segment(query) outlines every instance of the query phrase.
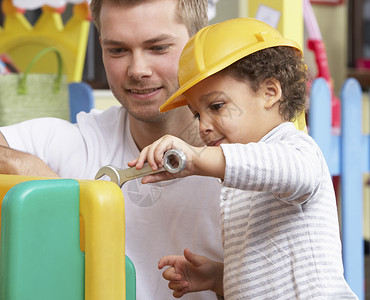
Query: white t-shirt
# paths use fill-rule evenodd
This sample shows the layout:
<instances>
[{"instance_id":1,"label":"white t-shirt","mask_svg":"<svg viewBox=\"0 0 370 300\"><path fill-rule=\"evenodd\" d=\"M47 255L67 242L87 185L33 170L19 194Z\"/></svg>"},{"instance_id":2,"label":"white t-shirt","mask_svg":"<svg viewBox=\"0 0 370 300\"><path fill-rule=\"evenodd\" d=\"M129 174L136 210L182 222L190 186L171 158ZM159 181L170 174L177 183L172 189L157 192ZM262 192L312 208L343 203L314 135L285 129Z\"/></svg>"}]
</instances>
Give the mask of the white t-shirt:
<instances>
[{"instance_id":1,"label":"white t-shirt","mask_svg":"<svg viewBox=\"0 0 370 300\"><path fill-rule=\"evenodd\" d=\"M196 176L184 178L153 184L141 185L140 180L133 180L124 184L122 189L125 201L126 235L126 255L130 257L136 267L137 293L137 300L160 300L173 299L172 292L168 287L168 282L162 278L162 271L157 269L157 263L162 256L182 253L187 246L192 252L223 262L223 255L220 226L219 198L221 186L216 179ZM139 152L130 133L127 111L122 107L113 107L103 112L95 110L89 113L80 113L77 117L77 124L72 124L63 120L48 118L37 119L6 127L0 128L10 147L36 155L44 161L61 177L81 179L93 179L98 169L105 165L112 165L122 168L127 168L127 162L138 156ZM216 294L208 292L192 293L181 298L195 300L216 299Z\"/></svg>"}]
</instances>

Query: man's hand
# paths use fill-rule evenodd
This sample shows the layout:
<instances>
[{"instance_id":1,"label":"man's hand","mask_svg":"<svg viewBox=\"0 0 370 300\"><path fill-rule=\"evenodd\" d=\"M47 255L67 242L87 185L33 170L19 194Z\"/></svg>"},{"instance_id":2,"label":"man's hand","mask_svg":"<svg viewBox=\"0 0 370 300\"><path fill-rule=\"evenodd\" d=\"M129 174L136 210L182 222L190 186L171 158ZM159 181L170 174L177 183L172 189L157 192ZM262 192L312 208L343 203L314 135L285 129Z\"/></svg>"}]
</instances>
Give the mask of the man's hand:
<instances>
[{"instance_id":1,"label":"man's hand","mask_svg":"<svg viewBox=\"0 0 370 300\"><path fill-rule=\"evenodd\" d=\"M45 164L42 160L35 156L27 153L22 152L9 148L8 144L3 136L0 131L0 174L31 176L54 177L59 177L47 164Z\"/></svg>"}]
</instances>

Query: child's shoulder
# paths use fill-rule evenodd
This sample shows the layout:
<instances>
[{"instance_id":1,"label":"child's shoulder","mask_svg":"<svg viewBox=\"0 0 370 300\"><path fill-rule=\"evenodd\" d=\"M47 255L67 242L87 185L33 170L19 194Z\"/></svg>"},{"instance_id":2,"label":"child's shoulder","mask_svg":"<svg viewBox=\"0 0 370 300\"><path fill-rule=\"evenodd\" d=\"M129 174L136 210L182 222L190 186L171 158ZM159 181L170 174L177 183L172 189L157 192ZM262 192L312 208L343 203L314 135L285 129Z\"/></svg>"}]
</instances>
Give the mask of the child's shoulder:
<instances>
[{"instance_id":1,"label":"child's shoulder","mask_svg":"<svg viewBox=\"0 0 370 300\"><path fill-rule=\"evenodd\" d=\"M292 122L285 122L281 124L274 128L267 134L265 136L261 141L266 141L266 142L270 141L274 141L281 140L294 137L303 137L308 134L305 133L305 132L298 130Z\"/></svg>"},{"instance_id":2,"label":"child's shoulder","mask_svg":"<svg viewBox=\"0 0 370 300\"><path fill-rule=\"evenodd\" d=\"M298 130L292 122L285 122L276 127L267 134L261 141L272 143L283 141L290 143L297 144L297 145L301 143L304 144L310 144L311 146L318 147L314 140L309 134L302 130Z\"/></svg>"}]
</instances>

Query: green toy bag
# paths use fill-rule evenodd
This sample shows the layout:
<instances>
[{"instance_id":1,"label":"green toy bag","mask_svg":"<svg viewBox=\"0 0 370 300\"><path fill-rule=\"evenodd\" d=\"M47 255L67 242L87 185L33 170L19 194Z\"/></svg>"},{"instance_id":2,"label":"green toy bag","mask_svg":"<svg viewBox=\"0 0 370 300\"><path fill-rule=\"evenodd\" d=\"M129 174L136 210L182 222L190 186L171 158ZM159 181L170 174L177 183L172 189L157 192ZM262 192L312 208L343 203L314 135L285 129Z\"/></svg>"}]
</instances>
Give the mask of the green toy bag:
<instances>
[{"instance_id":1,"label":"green toy bag","mask_svg":"<svg viewBox=\"0 0 370 300\"><path fill-rule=\"evenodd\" d=\"M5 75L0 75L0 126L4 126L13 124L30 119L45 117L53 117L70 120L70 114L68 88L67 78L63 73L63 64L60 52L55 47L50 47L44 49L35 56L28 66L24 73L13 73ZM31 69L42 56L50 52L55 53L58 63L57 74L46 74L30 73Z\"/></svg>"}]
</instances>

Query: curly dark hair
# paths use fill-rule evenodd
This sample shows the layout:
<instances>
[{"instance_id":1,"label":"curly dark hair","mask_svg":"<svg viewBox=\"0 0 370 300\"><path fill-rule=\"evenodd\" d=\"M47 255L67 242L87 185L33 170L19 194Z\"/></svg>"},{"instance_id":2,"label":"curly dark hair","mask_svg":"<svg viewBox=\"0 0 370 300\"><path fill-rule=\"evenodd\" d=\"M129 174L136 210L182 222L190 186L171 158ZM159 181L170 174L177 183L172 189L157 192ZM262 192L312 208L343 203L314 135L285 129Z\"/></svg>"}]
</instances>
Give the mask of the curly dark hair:
<instances>
[{"instance_id":1,"label":"curly dark hair","mask_svg":"<svg viewBox=\"0 0 370 300\"><path fill-rule=\"evenodd\" d=\"M301 52L294 48L286 46L278 46L261 50L251 54L239 60L221 71L229 75L238 80L243 80L247 79L253 91L256 92L264 81L271 78L275 78L280 82L282 90L282 97L279 109L280 113L286 121L294 121L299 114L304 110L307 90L307 82L308 78L306 65L304 64Z\"/></svg>"}]
</instances>

